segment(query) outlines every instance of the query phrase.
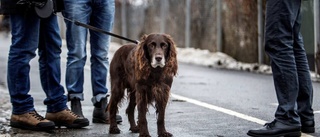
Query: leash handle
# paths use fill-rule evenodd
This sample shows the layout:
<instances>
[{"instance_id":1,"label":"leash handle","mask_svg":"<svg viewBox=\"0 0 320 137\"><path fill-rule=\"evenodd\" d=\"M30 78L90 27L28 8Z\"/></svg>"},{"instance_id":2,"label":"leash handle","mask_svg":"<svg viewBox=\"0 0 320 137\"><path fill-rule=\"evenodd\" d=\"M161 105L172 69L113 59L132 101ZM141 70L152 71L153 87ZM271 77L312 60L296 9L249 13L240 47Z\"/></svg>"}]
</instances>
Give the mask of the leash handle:
<instances>
[{"instance_id":1,"label":"leash handle","mask_svg":"<svg viewBox=\"0 0 320 137\"><path fill-rule=\"evenodd\" d=\"M98 32L105 33L103 34L111 35L111 36L119 38L133 43L138 44L139 42L138 40L134 40L118 35L105 31L101 29L97 28L96 27L85 24L78 21L74 21L74 23L75 25L84 27Z\"/></svg>"}]
</instances>

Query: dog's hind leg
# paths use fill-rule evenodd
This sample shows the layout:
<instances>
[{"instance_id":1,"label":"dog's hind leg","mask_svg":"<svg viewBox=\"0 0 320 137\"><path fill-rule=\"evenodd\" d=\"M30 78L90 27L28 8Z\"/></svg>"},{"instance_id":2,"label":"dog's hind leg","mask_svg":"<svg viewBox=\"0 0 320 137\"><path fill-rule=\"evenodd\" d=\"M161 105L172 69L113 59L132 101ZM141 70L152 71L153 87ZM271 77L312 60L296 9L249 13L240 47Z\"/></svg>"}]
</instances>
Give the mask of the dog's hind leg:
<instances>
[{"instance_id":1,"label":"dog's hind leg","mask_svg":"<svg viewBox=\"0 0 320 137\"><path fill-rule=\"evenodd\" d=\"M109 120L110 122L109 133L114 134L119 134L120 132L120 130L117 125L116 119L116 115L118 111L118 108L119 104L124 96L124 91L125 89L123 83L119 80L121 79L116 78L111 80L111 97L109 102L109 106L108 108L110 115Z\"/></svg>"},{"instance_id":2,"label":"dog's hind leg","mask_svg":"<svg viewBox=\"0 0 320 137\"><path fill-rule=\"evenodd\" d=\"M136 105L136 100L135 91L132 91L132 89L127 89L127 93L129 94L129 102L128 106L126 110L126 113L128 117L128 120L130 124L130 129L128 130L130 130L134 133L138 133L139 131L139 129L137 125L136 125L134 113Z\"/></svg>"}]
</instances>

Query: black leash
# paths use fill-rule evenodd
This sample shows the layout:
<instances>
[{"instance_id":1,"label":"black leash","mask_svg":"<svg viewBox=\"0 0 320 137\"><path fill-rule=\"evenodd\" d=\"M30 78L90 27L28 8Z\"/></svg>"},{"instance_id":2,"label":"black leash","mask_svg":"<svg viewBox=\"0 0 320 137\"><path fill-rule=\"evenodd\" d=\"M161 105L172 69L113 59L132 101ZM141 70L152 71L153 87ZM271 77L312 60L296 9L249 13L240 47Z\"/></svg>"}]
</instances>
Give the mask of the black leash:
<instances>
[{"instance_id":1,"label":"black leash","mask_svg":"<svg viewBox=\"0 0 320 137\"><path fill-rule=\"evenodd\" d=\"M137 44L140 42L137 40L133 40L119 35L109 32L105 31L101 29L87 24L81 23L82 22L72 20L62 16L56 14L56 13L52 13L55 15L56 15L56 16L71 22L78 26L81 26L92 30L95 31L105 34L121 39Z\"/></svg>"}]
</instances>

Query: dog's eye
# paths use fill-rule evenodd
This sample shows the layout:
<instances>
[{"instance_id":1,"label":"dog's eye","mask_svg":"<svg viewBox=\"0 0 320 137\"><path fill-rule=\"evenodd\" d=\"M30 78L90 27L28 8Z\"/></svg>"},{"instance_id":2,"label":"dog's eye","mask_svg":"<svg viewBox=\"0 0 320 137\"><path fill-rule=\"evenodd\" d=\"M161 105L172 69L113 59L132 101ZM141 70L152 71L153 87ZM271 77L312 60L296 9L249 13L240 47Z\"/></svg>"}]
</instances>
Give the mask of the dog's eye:
<instances>
[{"instance_id":1,"label":"dog's eye","mask_svg":"<svg viewBox=\"0 0 320 137\"><path fill-rule=\"evenodd\" d=\"M161 43L161 47L164 49L168 47L169 46L165 43Z\"/></svg>"},{"instance_id":2,"label":"dog's eye","mask_svg":"<svg viewBox=\"0 0 320 137\"><path fill-rule=\"evenodd\" d=\"M150 43L150 47L153 48L157 47L156 46L156 44L157 43L154 42Z\"/></svg>"}]
</instances>

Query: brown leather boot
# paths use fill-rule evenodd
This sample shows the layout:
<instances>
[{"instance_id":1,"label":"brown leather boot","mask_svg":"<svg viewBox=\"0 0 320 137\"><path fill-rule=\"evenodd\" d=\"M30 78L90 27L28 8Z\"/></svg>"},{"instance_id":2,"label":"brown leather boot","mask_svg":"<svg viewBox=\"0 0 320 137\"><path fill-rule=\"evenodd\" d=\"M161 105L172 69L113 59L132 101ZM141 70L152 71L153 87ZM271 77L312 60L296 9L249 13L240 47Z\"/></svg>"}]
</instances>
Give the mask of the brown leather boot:
<instances>
[{"instance_id":1,"label":"brown leather boot","mask_svg":"<svg viewBox=\"0 0 320 137\"><path fill-rule=\"evenodd\" d=\"M24 113L26 114L16 115L12 114L11 116L10 123L11 126L17 128L32 130L37 131L47 131L52 130L56 127L55 126L54 122L48 120L44 118L35 111L30 111L32 112Z\"/></svg>"},{"instance_id":2,"label":"brown leather boot","mask_svg":"<svg viewBox=\"0 0 320 137\"><path fill-rule=\"evenodd\" d=\"M46 116L47 119L53 121L56 125L57 126L64 126L68 128L81 128L89 125L89 120L86 118L80 116L74 113L70 110L68 109L66 109L59 112L53 113L47 113Z\"/></svg>"}]
</instances>

